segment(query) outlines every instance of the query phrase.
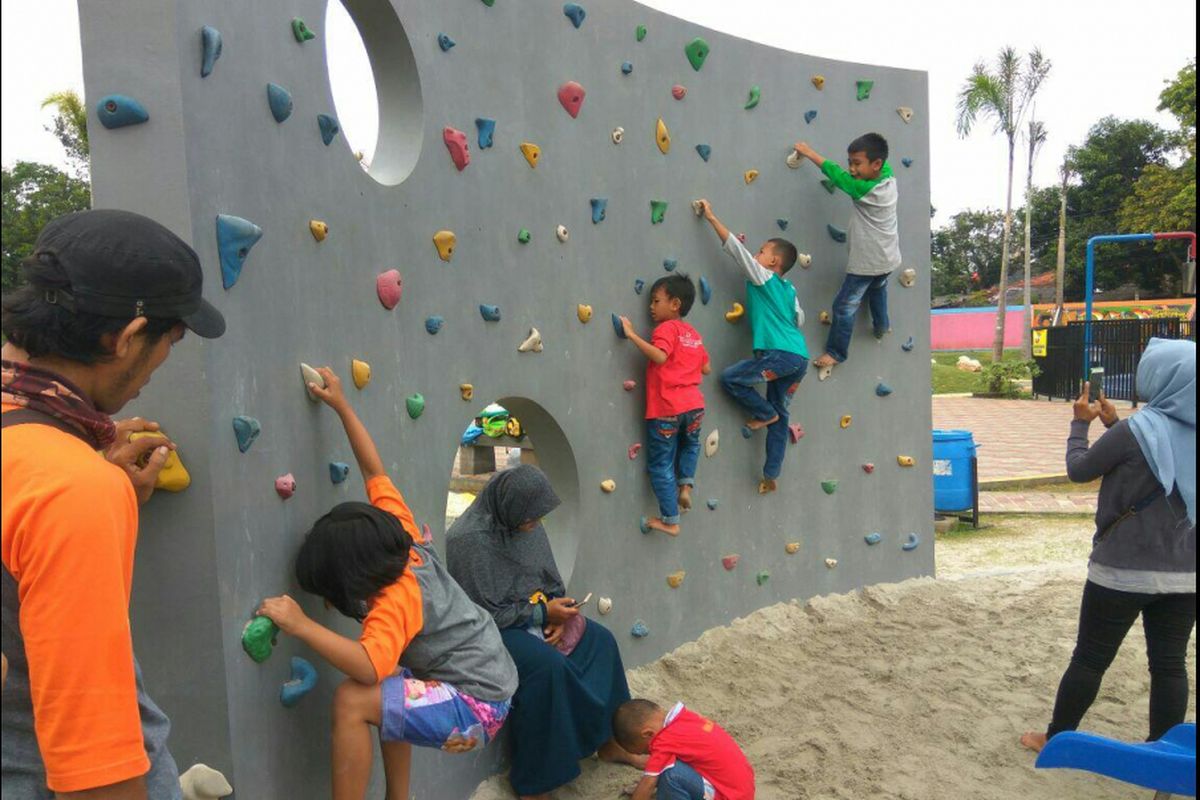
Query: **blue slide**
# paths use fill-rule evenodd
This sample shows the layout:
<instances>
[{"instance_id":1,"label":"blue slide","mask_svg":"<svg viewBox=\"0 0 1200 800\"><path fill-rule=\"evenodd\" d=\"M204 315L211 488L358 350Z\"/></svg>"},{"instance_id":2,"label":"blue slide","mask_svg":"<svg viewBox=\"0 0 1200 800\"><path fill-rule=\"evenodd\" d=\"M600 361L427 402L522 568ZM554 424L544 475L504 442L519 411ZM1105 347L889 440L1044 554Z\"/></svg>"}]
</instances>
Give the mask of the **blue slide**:
<instances>
[{"instance_id":1,"label":"blue slide","mask_svg":"<svg viewBox=\"0 0 1200 800\"><path fill-rule=\"evenodd\" d=\"M1036 768L1071 768L1085 770L1163 793L1196 797L1196 723L1184 723L1173 727L1158 741L1146 743L1128 743L1086 733L1066 732L1054 736L1042 750L1036 762Z\"/></svg>"}]
</instances>

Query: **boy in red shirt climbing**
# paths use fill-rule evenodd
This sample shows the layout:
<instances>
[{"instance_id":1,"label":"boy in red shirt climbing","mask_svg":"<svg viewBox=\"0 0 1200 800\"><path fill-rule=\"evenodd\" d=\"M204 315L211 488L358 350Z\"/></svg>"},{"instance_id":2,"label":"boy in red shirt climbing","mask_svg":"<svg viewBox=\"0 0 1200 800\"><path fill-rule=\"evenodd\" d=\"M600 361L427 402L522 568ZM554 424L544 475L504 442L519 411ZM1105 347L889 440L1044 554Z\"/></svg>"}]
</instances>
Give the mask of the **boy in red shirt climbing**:
<instances>
[{"instance_id":1,"label":"boy in red shirt climbing","mask_svg":"<svg viewBox=\"0 0 1200 800\"><path fill-rule=\"evenodd\" d=\"M656 325L649 343L640 337L627 317L620 318L624 334L648 359L646 375L647 467L653 490L659 502L660 516L642 520L642 531L659 530L673 536L680 532L680 510L691 508L691 495L700 448L700 429L704 414L704 399L699 387L703 375L711 373L711 366L699 332L681 319L691 310L696 294L694 283L685 274L671 274L656 281L651 288L650 316Z\"/></svg>"},{"instance_id":2,"label":"boy in red shirt climbing","mask_svg":"<svg viewBox=\"0 0 1200 800\"><path fill-rule=\"evenodd\" d=\"M622 704L613 715L613 730L615 741L632 754L650 754L643 776L631 795L635 800L755 800L755 777L753 768L736 742L721 726L687 709L681 701L667 711L649 700L633 699Z\"/></svg>"}]
</instances>

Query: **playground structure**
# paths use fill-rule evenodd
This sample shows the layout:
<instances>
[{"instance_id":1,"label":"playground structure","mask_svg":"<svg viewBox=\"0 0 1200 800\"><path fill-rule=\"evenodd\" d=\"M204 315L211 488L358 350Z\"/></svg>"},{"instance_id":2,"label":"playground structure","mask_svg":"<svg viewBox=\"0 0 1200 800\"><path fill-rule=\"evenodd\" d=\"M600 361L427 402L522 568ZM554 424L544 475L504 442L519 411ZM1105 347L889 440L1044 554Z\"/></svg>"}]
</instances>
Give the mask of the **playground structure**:
<instances>
[{"instance_id":1,"label":"playground structure","mask_svg":"<svg viewBox=\"0 0 1200 800\"><path fill-rule=\"evenodd\" d=\"M151 693L173 719L172 750L182 769L201 761L224 772L240 797L320 797L328 784L329 697L340 676L315 658L316 676L290 659L313 655L285 636L260 664L242 651L242 629L264 595L291 592L313 616L352 636L357 630L295 587L291 560L308 525L335 503L364 495L335 416L305 396L300 363L338 369L399 487L440 544L449 469L465 424L493 399L520 419L564 505L546 520L558 563L571 591L610 599L602 621L616 633L627 666L642 664L709 629L768 604L932 573L928 338L928 120L926 74L815 58L755 45L626 2L559 3L549 0L345 0L370 56L379 103L379 145L365 172L341 135L328 81L321 25L325 0L256 3L118 0L79 4L96 205L148 213L193 243L206 267L206 292L230 322L224 339L180 347L131 411L160 421L177 443L192 480L186 492L158 494L143 511L132 610L135 645ZM807 313L806 337L815 352L826 339L820 317L843 279L849 200L826 190L816 169L786 163L792 142L803 138L838 160L852 138L871 129L889 138L899 181L901 250L916 282L889 290L894 333L877 344L860 326L849 362L822 383L811 374L792 402L793 437L777 494L756 494L764 438L742 439L742 414L707 380L705 434L720 430L719 446L700 463L696 504L677 539L639 533L639 517L656 508L635 444L643 440L643 358L608 325L611 314L627 314L645 332L649 285L671 268L704 279L711 297L690 312L718 369L750 354L748 326L736 318L744 281L689 204L702 196L751 244L786 235L812 262L790 272ZM502 746L471 755L415 754L412 787L417 796L465 797L479 780L502 766Z\"/></svg>"}]
</instances>

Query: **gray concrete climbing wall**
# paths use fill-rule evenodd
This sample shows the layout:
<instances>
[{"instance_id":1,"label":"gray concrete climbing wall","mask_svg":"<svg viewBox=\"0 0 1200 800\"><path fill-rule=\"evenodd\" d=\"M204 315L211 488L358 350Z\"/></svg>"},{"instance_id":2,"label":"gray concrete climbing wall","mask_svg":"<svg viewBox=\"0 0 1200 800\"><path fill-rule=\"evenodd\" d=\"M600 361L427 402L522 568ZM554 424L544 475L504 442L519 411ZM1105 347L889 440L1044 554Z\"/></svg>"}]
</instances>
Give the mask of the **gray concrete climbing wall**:
<instances>
[{"instance_id":1,"label":"gray concrete climbing wall","mask_svg":"<svg viewBox=\"0 0 1200 800\"><path fill-rule=\"evenodd\" d=\"M144 512L133 607L136 644L151 690L174 719L173 749L182 766L201 760L226 771L241 798L317 798L327 787L329 698L338 676L323 664L317 692L289 711L276 700L290 654L310 654L286 637L266 664L251 663L238 646L240 629L263 595L296 590L290 564L307 526L334 503L362 496L358 478L333 486L327 462L353 460L333 414L305 398L297 363L332 364L348 380L352 357L372 364L372 382L351 396L417 515L441 540L448 479L459 436L485 402L501 398L522 420L565 505L548 520L557 555L572 592L613 598L610 625L630 666L641 664L712 627L771 603L932 573L928 343L928 120L926 74L832 61L753 45L627 2L590 0L578 29L555 0L346 0L371 55L380 97L381 139L370 175L360 168L341 134L323 145L316 115L336 113L326 73L323 0L253 3L116 0L80 4L87 99L121 92L145 105L148 123L112 130L91 125L96 204L147 212L191 240L205 262L208 294L228 318L229 332L217 342L185 341L136 406L175 436L195 482L185 494L157 496ZM664 258L713 283L713 300L690 313L718 368L749 354L749 325L726 323L723 313L743 297L743 281L689 203L703 195L750 246L782 234L812 256L812 267L791 273L809 317L804 329L816 356L827 332L819 320L841 282L847 251L825 229L849 222L849 201L822 189L816 169L784 165L791 142L804 138L839 161L850 138L871 129L888 137L899 179L901 250L919 276L913 289L890 286L893 334L877 344L860 319L850 361L825 383L810 373L794 399L793 416L807 434L789 449L779 492L761 499L756 492L764 440L740 438L741 415L710 378L706 429L722 432L719 453L700 462L696 503L678 539L640 534L638 516L656 511L641 456L630 461L626 448L643 439L642 357L610 327L610 312L629 314L644 332L651 326L633 283L662 276ZM421 751L414 761L416 797L460 798L500 761L499 748L466 758ZM219 213L247 218L264 229L235 285L222 291L214 221ZM403 274L403 298L390 312L376 299L376 275L393 267ZM262 435L246 454L238 452L230 420L241 413L262 421ZM209 76L201 78L201 29L219 29L224 51ZM446 125L466 132L471 164L459 172L442 140ZM269 81L291 91L295 112L278 124L267 106ZM555 94L570 79L588 92L577 119L568 115ZM712 47L700 71L692 69L683 48L699 35ZM451 262L440 260L431 237L444 228L458 235ZM289 472L298 480L297 494L285 503L273 491L274 477ZM480 149L474 121L495 118L494 147ZM532 325L545 337L543 353L516 352ZM316 618L353 633L311 597L299 598ZM405 414L405 396L420 392L428 404L419 420ZM294 15L306 20L317 36L300 44L290 28ZM660 116L671 131L670 153L660 153L654 134ZM589 198L608 198L606 219L593 225ZM542 148L534 170L517 147L526 140ZM670 202L663 223L651 225L651 199ZM330 235L320 243L308 231L311 218L328 222ZM480 303L499 305L501 322L483 321ZM874 80L869 99L856 100L856 81ZM761 103L744 110L751 85L761 86ZM639 641L628 634L636 618L651 632ZM900 548L914 530L925 540L915 551ZM580 302L596 310L589 324L576 319ZM435 336L424 327L431 314L446 320ZM671 590L665 577L685 569L683 586ZM459 399L465 381L475 386L475 403ZM720 561L733 552L742 558L731 572ZM873 391L881 380L895 389L883 399ZM437 43L443 31L457 43L446 52ZM694 149L711 145L707 163Z\"/></svg>"}]
</instances>

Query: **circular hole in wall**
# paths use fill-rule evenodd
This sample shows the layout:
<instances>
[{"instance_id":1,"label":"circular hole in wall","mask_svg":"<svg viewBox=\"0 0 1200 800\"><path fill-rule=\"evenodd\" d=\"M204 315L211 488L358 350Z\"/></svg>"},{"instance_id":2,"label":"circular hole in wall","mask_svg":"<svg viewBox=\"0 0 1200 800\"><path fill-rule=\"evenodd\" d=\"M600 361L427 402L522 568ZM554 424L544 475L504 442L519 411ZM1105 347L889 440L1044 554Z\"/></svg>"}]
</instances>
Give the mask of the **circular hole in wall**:
<instances>
[{"instance_id":1,"label":"circular hole in wall","mask_svg":"<svg viewBox=\"0 0 1200 800\"><path fill-rule=\"evenodd\" d=\"M569 584L575 564L579 538L579 477L573 451L561 427L541 405L525 397L505 397L495 401L520 422L523 438L480 436L474 445L458 448L447 497L446 530L467 508L494 473L522 463L537 465L546 475L562 504L543 520L557 567L565 585ZM475 407L481 410L487 405L486 401ZM464 426L473 420L465 418Z\"/></svg>"},{"instance_id":2,"label":"circular hole in wall","mask_svg":"<svg viewBox=\"0 0 1200 800\"><path fill-rule=\"evenodd\" d=\"M340 126L347 142L371 177L385 185L398 185L410 175L419 157L423 134L423 103L415 59L405 31L389 0L329 0L326 9L324 40L329 81Z\"/></svg>"}]
</instances>

